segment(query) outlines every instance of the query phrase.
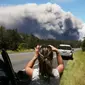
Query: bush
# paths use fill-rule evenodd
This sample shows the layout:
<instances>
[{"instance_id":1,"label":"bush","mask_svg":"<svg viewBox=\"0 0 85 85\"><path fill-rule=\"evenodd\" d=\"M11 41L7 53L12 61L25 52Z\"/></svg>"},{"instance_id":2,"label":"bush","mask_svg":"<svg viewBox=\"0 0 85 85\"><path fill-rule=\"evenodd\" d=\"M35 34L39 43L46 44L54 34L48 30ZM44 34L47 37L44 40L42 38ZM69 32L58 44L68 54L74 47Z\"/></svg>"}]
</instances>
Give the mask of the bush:
<instances>
[{"instance_id":1,"label":"bush","mask_svg":"<svg viewBox=\"0 0 85 85\"><path fill-rule=\"evenodd\" d=\"M27 47L29 46L25 43L21 43L18 47L18 50L25 49L29 48Z\"/></svg>"}]
</instances>

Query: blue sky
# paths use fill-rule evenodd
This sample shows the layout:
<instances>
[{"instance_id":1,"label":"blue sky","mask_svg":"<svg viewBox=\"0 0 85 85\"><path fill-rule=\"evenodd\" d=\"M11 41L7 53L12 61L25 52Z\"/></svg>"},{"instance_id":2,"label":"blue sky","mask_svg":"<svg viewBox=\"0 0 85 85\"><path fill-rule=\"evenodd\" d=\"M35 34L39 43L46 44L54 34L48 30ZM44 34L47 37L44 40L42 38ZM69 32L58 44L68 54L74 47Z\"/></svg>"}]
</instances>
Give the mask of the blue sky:
<instances>
[{"instance_id":1,"label":"blue sky","mask_svg":"<svg viewBox=\"0 0 85 85\"><path fill-rule=\"evenodd\" d=\"M15 5L22 4L33 3L40 4L44 4L49 2L58 4L58 6L59 4L61 8L65 11L69 11L74 15L80 19L85 22L85 0L0 0L0 5Z\"/></svg>"}]
</instances>

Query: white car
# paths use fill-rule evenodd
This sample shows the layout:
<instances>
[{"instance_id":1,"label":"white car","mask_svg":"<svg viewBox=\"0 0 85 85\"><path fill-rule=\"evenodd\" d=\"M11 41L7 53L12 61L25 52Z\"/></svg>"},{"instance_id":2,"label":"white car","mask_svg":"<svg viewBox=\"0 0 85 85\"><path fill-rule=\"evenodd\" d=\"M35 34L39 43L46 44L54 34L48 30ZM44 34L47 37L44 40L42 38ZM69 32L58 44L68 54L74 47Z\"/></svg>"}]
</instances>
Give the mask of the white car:
<instances>
[{"instance_id":1,"label":"white car","mask_svg":"<svg viewBox=\"0 0 85 85\"><path fill-rule=\"evenodd\" d=\"M73 50L71 46L72 45L64 44L60 44L58 48L59 52L60 52L61 56L65 56L71 58L73 58Z\"/></svg>"}]
</instances>

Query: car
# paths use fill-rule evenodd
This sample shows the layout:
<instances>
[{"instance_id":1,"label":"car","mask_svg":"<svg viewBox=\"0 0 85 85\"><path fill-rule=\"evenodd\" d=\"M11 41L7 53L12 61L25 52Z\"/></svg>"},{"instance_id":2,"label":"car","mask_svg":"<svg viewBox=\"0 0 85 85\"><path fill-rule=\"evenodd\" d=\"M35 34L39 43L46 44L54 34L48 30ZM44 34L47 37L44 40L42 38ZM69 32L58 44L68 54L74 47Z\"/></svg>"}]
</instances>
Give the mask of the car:
<instances>
[{"instance_id":1,"label":"car","mask_svg":"<svg viewBox=\"0 0 85 85\"><path fill-rule=\"evenodd\" d=\"M73 47L72 49L71 45L67 44L60 44L58 48L59 51L62 57L64 56L68 58L73 58Z\"/></svg>"},{"instance_id":2,"label":"car","mask_svg":"<svg viewBox=\"0 0 85 85\"><path fill-rule=\"evenodd\" d=\"M3 49L1 53L2 57L0 57L0 85L29 85L31 80L30 79L28 75L27 76L26 72L21 70L16 73L13 68L12 65L10 58L7 52Z\"/></svg>"}]
</instances>

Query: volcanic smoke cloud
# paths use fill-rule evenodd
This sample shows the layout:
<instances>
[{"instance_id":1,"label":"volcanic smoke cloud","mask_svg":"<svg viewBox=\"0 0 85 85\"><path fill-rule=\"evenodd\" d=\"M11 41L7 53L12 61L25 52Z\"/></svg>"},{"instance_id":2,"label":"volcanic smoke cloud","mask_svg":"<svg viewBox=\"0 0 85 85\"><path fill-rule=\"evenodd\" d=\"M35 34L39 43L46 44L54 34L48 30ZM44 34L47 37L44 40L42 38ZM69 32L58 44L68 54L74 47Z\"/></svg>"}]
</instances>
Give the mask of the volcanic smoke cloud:
<instances>
[{"instance_id":1,"label":"volcanic smoke cloud","mask_svg":"<svg viewBox=\"0 0 85 85\"><path fill-rule=\"evenodd\" d=\"M2 25L6 27L8 29L10 29L17 28L19 32L25 32L23 33L33 34L39 38L43 38L45 39L49 38L61 40L63 39L64 40L76 40L83 39L81 38L85 36L84 30L85 32L85 24L81 21L76 18L69 12L67 12L63 11L59 5L55 4L48 3L46 4L40 4L42 5L32 4L19 5L13 6L4 6L0 7L0 25Z\"/></svg>"}]
</instances>

